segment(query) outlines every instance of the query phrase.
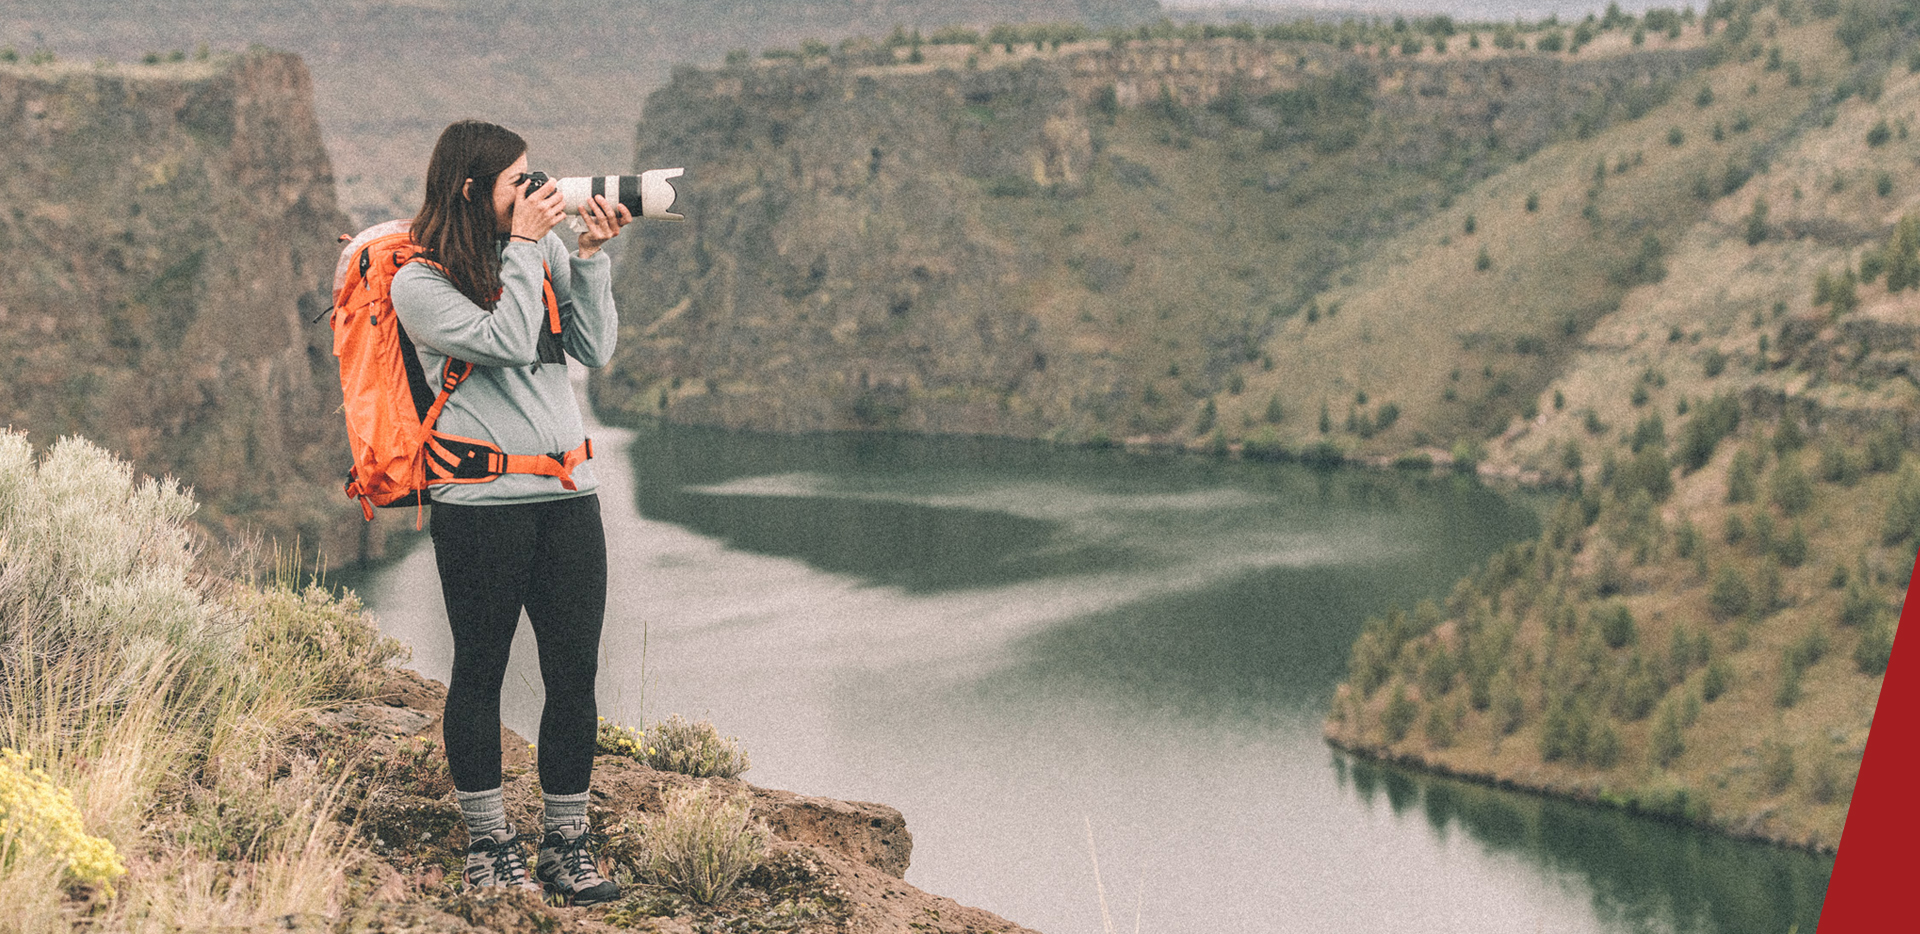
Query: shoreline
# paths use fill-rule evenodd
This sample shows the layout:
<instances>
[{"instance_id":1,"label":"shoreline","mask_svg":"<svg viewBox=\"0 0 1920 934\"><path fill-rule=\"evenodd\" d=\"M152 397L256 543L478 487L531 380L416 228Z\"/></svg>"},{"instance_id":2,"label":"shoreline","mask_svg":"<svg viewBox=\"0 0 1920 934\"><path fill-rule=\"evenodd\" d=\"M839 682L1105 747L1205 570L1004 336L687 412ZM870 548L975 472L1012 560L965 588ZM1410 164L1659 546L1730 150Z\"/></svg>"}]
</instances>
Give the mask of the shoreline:
<instances>
[{"instance_id":1,"label":"shoreline","mask_svg":"<svg viewBox=\"0 0 1920 934\"><path fill-rule=\"evenodd\" d=\"M1532 783L1513 777L1485 771L1455 768L1412 753L1396 753L1378 745L1347 740L1337 735L1330 723L1322 733L1326 744L1334 749L1378 763L1413 770L1498 790L1576 804L1600 810L1621 811L1633 816L1713 833L1731 840L1758 844L1830 858L1837 854L1837 844L1800 840L1757 832L1743 832L1710 816L1704 819L1644 806L1638 797L1610 795L1604 787L1563 787L1548 783Z\"/></svg>"}]
</instances>

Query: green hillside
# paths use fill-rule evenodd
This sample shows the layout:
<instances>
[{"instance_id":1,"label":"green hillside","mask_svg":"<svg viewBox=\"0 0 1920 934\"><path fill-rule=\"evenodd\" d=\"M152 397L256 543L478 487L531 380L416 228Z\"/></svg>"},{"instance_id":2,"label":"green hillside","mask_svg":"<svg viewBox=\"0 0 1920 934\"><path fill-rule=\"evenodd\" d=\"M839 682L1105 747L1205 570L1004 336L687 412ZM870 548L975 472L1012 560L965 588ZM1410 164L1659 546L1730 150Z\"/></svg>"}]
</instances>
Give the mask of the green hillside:
<instances>
[{"instance_id":1,"label":"green hillside","mask_svg":"<svg viewBox=\"0 0 1920 934\"><path fill-rule=\"evenodd\" d=\"M1795 15L1791 7L1753 11L1745 47L1644 121L1645 135L1602 134L1557 164L1614 164L1611 153L1646 152L1645 164L1608 177L1597 197L1602 228L1661 200L1692 202L1698 219L1658 236L1660 277L1614 294L1613 306L1525 400L1532 418L1512 420L1486 447L1487 466L1500 473L1558 478L1572 485L1540 539L1502 554L1443 603L1369 622L1327 727L1338 744L1461 773L1647 809L1751 835L1828 850L1837 844L1915 555L1914 512L1920 477L1905 461L1916 405L1911 267L1920 220L1895 225L1920 207L1909 130L1920 85L1903 53L1839 41L1864 14L1854 7L1837 22ZM1485 221L1523 185L1562 215L1537 236L1489 248L1499 266L1529 268L1567 254L1554 241L1580 234L1581 182L1563 168L1557 186L1542 157L1508 186L1498 179L1459 204ZM1433 269L1422 282L1443 278L1447 248L1409 243L1407 269ZM1617 183L1656 168L1667 192ZM1724 165L1751 169L1742 185L1727 184Z\"/></svg>"}]
</instances>

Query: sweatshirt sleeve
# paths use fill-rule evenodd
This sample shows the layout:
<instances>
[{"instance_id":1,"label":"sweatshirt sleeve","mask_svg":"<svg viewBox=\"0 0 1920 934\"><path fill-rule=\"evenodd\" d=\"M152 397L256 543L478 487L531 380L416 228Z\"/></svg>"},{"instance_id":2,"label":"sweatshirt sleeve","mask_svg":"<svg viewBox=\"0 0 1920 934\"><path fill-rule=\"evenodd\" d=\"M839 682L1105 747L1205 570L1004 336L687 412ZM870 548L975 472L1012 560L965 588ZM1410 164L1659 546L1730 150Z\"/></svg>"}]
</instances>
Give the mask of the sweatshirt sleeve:
<instances>
[{"instance_id":1,"label":"sweatshirt sleeve","mask_svg":"<svg viewBox=\"0 0 1920 934\"><path fill-rule=\"evenodd\" d=\"M486 366L513 367L530 365L538 359L538 337L545 324L543 246L516 241L506 247L502 255L502 295L491 312L479 307L458 290L445 275L424 262L409 263L394 276L391 293L397 315L413 341L442 354Z\"/></svg>"},{"instance_id":2,"label":"sweatshirt sleeve","mask_svg":"<svg viewBox=\"0 0 1920 934\"><path fill-rule=\"evenodd\" d=\"M559 254L555 265L554 286L562 323L562 344L567 353L584 365L595 368L603 366L611 359L616 344L618 318L611 287L611 262L605 250L585 259L572 254L556 236L551 234L544 244L551 255L556 249Z\"/></svg>"}]
</instances>

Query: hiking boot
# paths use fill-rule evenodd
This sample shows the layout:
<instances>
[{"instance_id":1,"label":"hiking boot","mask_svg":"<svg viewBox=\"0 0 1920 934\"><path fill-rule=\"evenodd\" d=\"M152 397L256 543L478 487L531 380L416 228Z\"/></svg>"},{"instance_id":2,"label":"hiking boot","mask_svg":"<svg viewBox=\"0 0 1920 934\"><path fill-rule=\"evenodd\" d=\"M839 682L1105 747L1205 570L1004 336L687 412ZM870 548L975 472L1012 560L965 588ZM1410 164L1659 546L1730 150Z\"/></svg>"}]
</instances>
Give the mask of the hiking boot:
<instances>
[{"instance_id":1,"label":"hiking boot","mask_svg":"<svg viewBox=\"0 0 1920 934\"><path fill-rule=\"evenodd\" d=\"M620 896L620 886L600 874L589 846L588 834L581 828L577 830L552 830L545 835L538 850L535 875L549 890L566 896L572 905L590 905L613 900Z\"/></svg>"},{"instance_id":2,"label":"hiking boot","mask_svg":"<svg viewBox=\"0 0 1920 934\"><path fill-rule=\"evenodd\" d=\"M527 890L537 892L543 891L539 885L530 880L518 838L511 825L473 840L468 847L463 875L468 891L491 887Z\"/></svg>"}]
</instances>

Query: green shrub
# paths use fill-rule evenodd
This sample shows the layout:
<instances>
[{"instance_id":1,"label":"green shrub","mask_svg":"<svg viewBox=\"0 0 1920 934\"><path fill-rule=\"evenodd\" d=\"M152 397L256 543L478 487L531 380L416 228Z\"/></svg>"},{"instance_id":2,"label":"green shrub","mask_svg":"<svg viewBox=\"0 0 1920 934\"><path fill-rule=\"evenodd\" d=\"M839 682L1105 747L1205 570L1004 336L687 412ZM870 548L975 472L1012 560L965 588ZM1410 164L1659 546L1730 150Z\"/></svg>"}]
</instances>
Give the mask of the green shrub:
<instances>
[{"instance_id":1,"label":"green shrub","mask_svg":"<svg viewBox=\"0 0 1920 934\"><path fill-rule=\"evenodd\" d=\"M1637 453L1649 446L1664 446L1667 440L1663 417L1658 413L1653 413L1639 420L1630 436L1629 448L1632 453Z\"/></svg>"},{"instance_id":2,"label":"green shrub","mask_svg":"<svg viewBox=\"0 0 1920 934\"><path fill-rule=\"evenodd\" d=\"M1680 558L1692 558L1700 553L1701 541L1701 534L1697 526L1689 519L1683 518L1680 524L1676 529L1674 535L1675 555Z\"/></svg>"},{"instance_id":3,"label":"green shrub","mask_svg":"<svg viewBox=\"0 0 1920 934\"><path fill-rule=\"evenodd\" d=\"M1910 467L1903 471L1897 480L1883 520L1882 538L1883 544L1894 545L1920 536L1920 472Z\"/></svg>"},{"instance_id":4,"label":"green shrub","mask_svg":"<svg viewBox=\"0 0 1920 934\"><path fill-rule=\"evenodd\" d=\"M1447 649L1445 645L1437 645L1428 658L1426 665L1421 674L1421 687L1423 695L1430 699L1440 697L1451 691L1458 669L1454 654Z\"/></svg>"},{"instance_id":5,"label":"green shrub","mask_svg":"<svg viewBox=\"0 0 1920 934\"><path fill-rule=\"evenodd\" d=\"M1872 625L1879 620L1885 608L1884 603L1864 580L1854 579L1848 583L1838 621L1841 625L1849 627L1863 627Z\"/></svg>"},{"instance_id":6,"label":"green shrub","mask_svg":"<svg viewBox=\"0 0 1920 934\"><path fill-rule=\"evenodd\" d=\"M1393 655L1397 648L1389 643L1380 632L1371 628L1378 620L1369 619L1361 635L1355 642L1349 658L1348 671L1348 682L1364 698L1370 697L1390 676Z\"/></svg>"},{"instance_id":7,"label":"green shrub","mask_svg":"<svg viewBox=\"0 0 1920 934\"><path fill-rule=\"evenodd\" d=\"M1651 751L1656 762L1663 768L1670 766L1684 754L1686 748L1680 714L1676 706L1670 702L1662 705L1659 717L1651 735Z\"/></svg>"},{"instance_id":8,"label":"green shrub","mask_svg":"<svg viewBox=\"0 0 1920 934\"><path fill-rule=\"evenodd\" d=\"M1539 749L1543 761L1551 762L1565 759L1584 760L1592 727L1590 714L1577 702L1565 696L1550 702L1542 721Z\"/></svg>"},{"instance_id":9,"label":"green shrub","mask_svg":"<svg viewBox=\"0 0 1920 934\"><path fill-rule=\"evenodd\" d=\"M1730 545L1736 545L1746 540L1748 533L1747 524L1742 516L1736 512L1729 512L1725 518L1723 526L1723 540Z\"/></svg>"},{"instance_id":10,"label":"green shrub","mask_svg":"<svg viewBox=\"0 0 1920 934\"><path fill-rule=\"evenodd\" d=\"M1753 592L1746 576L1735 567L1729 565L1722 567L1716 575L1708 597L1709 607L1716 618L1724 620L1746 615L1753 607Z\"/></svg>"},{"instance_id":11,"label":"green shrub","mask_svg":"<svg viewBox=\"0 0 1920 934\"><path fill-rule=\"evenodd\" d=\"M1860 480L1865 466L1863 459L1838 443L1830 442L1823 445L1818 467L1821 479L1827 482L1840 484L1844 486L1852 486Z\"/></svg>"},{"instance_id":12,"label":"green shrub","mask_svg":"<svg viewBox=\"0 0 1920 934\"><path fill-rule=\"evenodd\" d=\"M1778 506L1789 516L1802 514L1811 506L1814 492L1811 480L1794 459L1783 459L1772 475L1770 487L1770 497L1773 503Z\"/></svg>"},{"instance_id":13,"label":"green shrub","mask_svg":"<svg viewBox=\"0 0 1920 934\"><path fill-rule=\"evenodd\" d=\"M1716 392L1715 396L1693 408L1693 417L1680 432L1680 467L1691 473L1705 467L1723 438L1740 428L1740 399L1731 392ZM1726 356L1717 353L1720 358L1720 366L1726 364Z\"/></svg>"},{"instance_id":14,"label":"green shrub","mask_svg":"<svg viewBox=\"0 0 1920 934\"><path fill-rule=\"evenodd\" d=\"M1802 524L1796 520L1788 534L1775 542L1773 550L1776 557L1784 567L1799 567L1807 560L1809 548L1808 540Z\"/></svg>"},{"instance_id":15,"label":"green shrub","mask_svg":"<svg viewBox=\"0 0 1920 934\"><path fill-rule=\"evenodd\" d=\"M1618 494L1628 498L1636 491L1644 491L1656 502L1665 500L1674 491L1670 463L1663 447L1652 446L1641 449L1618 472L1615 483Z\"/></svg>"},{"instance_id":16,"label":"green shrub","mask_svg":"<svg viewBox=\"0 0 1920 934\"><path fill-rule=\"evenodd\" d=\"M1407 697L1404 685L1396 685L1382 716L1382 726L1387 743L1397 743L1405 738L1417 714L1417 705Z\"/></svg>"},{"instance_id":17,"label":"green shrub","mask_svg":"<svg viewBox=\"0 0 1920 934\"><path fill-rule=\"evenodd\" d=\"M1894 232L1879 253L1887 275L1886 286L1891 293L1920 286L1920 214L1907 214L1897 223ZM1884 188L1883 198L1892 192L1891 177L1882 172L1883 183L1877 183L1877 190Z\"/></svg>"},{"instance_id":18,"label":"green shrub","mask_svg":"<svg viewBox=\"0 0 1920 934\"><path fill-rule=\"evenodd\" d=\"M1782 677L1774 696L1774 704L1781 708L1790 708L1797 704L1803 693L1802 683L1804 674L1802 669L1789 665L1784 665L1782 673Z\"/></svg>"},{"instance_id":19,"label":"green shrub","mask_svg":"<svg viewBox=\"0 0 1920 934\"><path fill-rule=\"evenodd\" d=\"M1614 713L1622 719L1630 722L1641 720L1648 716L1665 691L1665 687L1649 665L1635 665L1620 683L1614 698Z\"/></svg>"},{"instance_id":20,"label":"green shrub","mask_svg":"<svg viewBox=\"0 0 1920 934\"><path fill-rule=\"evenodd\" d=\"M642 879L711 906L720 902L731 892L740 879L763 863L769 855L772 836L764 825L750 818L750 796L744 791L726 796L702 784L667 790L661 812L643 817L640 834L645 856L639 869Z\"/></svg>"},{"instance_id":21,"label":"green shrub","mask_svg":"<svg viewBox=\"0 0 1920 934\"><path fill-rule=\"evenodd\" d=\"M1511 675L1503 668L1492 679L1490 685L1491 704L1494 726L1503 735L1510 735L1519 729L1525 718L1525 703Z\"/></svg>"},{"instance_id":22,"label":"green shrub","mask_svg":"<svg viewBox=\"0 0 1920 934\"><path fill-rule=\"evenodd\" d=\"M1675 680L1683 679L1695 668L1708 662L1711 655L1711 640L1703 634L1694 634L1686 624L1678 624L1671 630L1668 653L1668 664Z\"/></svg>"},{"instance_id":23,"label":"green shrub","mask_svg":"<svg viewBox=\"0 0 1920 934\"><path fill-rule=\"evenodd\" d=\"M1590 614L1590 619L1600 632L1603 640L1610 648L1620 649L1634 641L1636 631L1634 618L1630 610L1623 604L1617 601L1612 601L1595 607Z\"/></svg>"},{"instance_id":24,"label":"green shrub","mask_svg":"<svg viewBox=\"0 0 1920 934\"><path fill-rule=\"evenodd\" d=\"M1769 209L1764 198L1756 198L1746 219L1745 240L1749 246L1756 246L1767 238L1768 233L1767 220Z\"/></svg>"},{"instance_id":25,"label":"green shrub","mask_svg":"<svg viewBox=\"0 0 1920 934\"><path fill-rule=\"evenodd\" d=\"M1728 503L1752 502L1757 493L1758 477L1760 469L1759 458L1748 450L1743 449L1736 452L1729 469L1726 499Z\"/></svg>"},{"instance_id":26,"label":"green shrub","mask_svg":"<svg viewBox=\"0 0 1920 934\"><path fill-rule=\"evenodd\" d=\"M1896 627L1893 621L1886 618L1881 618L1865 627L1853 650L1852 657L1857 671L1870 676L1879 676L1885 673L1889 663L1895 637Z\"/></svg>"},{"instance_id":27,"label":"green shrub","mask_svg":"<svg viewBox=\"0 0 1920 934\"><path fill-rule=\"evenodd\" d=\"M1242 440L1242 456L1254 460L1275 461L1284 460L1290 456L1289 450L1272 427L1268 426L1260 429Z\"/></svg>"},{"instance_id":28,"label":"green shrub","mask_svg":"<svg viewBox=\"0 0 1920 934\"><path fill-rule=\"evenodd\" d=\"M1724 659L1713 659L1708 665L1703 678L1701 696L1707 702L1714 702L1731 687L1733 674L1731 667Z\"/></svg>"},{"instance_id":29,"label":"green shrub","mask_svg":"<svg viewBox=\"0 0 1920 934\"><path fill-rule=\"evenodd\" d=\"M1887 426L1870 434L1867 441L1867 465L1870 471L1884 473L1898 469L1903 458L1905 445L1903 436L1897 427Z\"/></svg>"},{"instance_id":30,"label":"green shrub","mask_svg":"<svg viewBox=\"0 0 1920 934\"><path fill-rule=\"evenodd\" d=\"M1784 660L1790 666L1804 671L1824 658L1829 648L1829 643L1823 629L1814 627L1788 646L1784 651Z\"/></svg>"},{"instance_id":31,"label":"green shrub","mask_svg":"<svg viewBox=\"0 0 1920 934\"><path fill-rule=\"evenodd\" d=\"M1884 145L1891 139L1892 133L1891 128L1886 119L1882 118L1873 125L1866 135L1865 139L1869 147L1878 147Z\"/></svg>"}]
</instances>

